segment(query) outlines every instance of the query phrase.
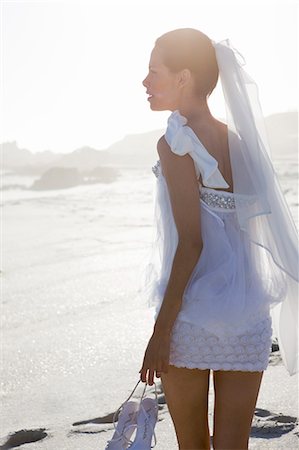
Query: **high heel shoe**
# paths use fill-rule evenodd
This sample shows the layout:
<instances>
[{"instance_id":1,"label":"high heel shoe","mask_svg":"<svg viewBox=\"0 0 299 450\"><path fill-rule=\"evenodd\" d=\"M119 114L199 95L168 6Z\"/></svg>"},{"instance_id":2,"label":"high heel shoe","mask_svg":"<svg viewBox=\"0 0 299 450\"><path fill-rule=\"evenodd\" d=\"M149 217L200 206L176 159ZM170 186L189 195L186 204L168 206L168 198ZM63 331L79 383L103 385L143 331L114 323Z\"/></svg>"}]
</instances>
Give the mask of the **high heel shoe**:
<instances>
[{"instance_id":1,"label":"high heel shoe","mask_svg":"<svg viewBox=\"0 0 299 450\"><path fill-rule=\"evenodd\" d=\"M143 392L139 401L129 401L141 380L139 380L131 393L125 402L114 412L113 423L115 430L113 437L108 441L105 450L149 450L154 447L157 441L154 430L158 415L158 399L156 385L154 382L155 390L155 399L147 397L144 397L147 385L147 382L144 387ZM135 439L131 442L130 438L136 429ZM116 417L120 410L117 427L115 427ZM152 440L154 436L154 446L151 446Z\"/></svg>"},{"instance_id":2,"label":"high heel shoe","mask_svg":"<svg viewBox=\"0 0 299 450\"><path fill-rule=\"evenodd\" d=\"M136 435L132 445L128 446L128 450L149 450L156 445L156 436L154 430L158 415L158 405L154 399L147 398L142 400L139 411L137 417L136 431ZM154 444L152 447L152 439L154 436Z\"/></svg>"},{"instance_id":3,"label":"high heel shoe","mask_svg":"<svg viewBox=\"0 0 299 450\"><path fill-rule=\"evenodd\" d=\"M128 450L149 450L152 448L154 448L157 442L155 433L154 429L158 418L158 406L156 386L155 384L155 399L149 398L145 398L141 401L139 410L137 415L136 426L136 435L132 445L128 446ZM152 440L154 437L154 444L152 447Z\"/></svg>"},{"instance_id":4,"label":"high heel shoe","mask_svg":"<svg viewBox=\"0 0 299 450\"><path fill-rule=\"evenodd\" d=\"M117 410L114 415L113 423L115 431L111 439L107 443L105 450L125 450L131 442L130 438L136 428L136 418L138 411L139 407L139 403L134 401L128 401ZM121 409L119 416L117 426L115 426L116 416L117 412Z\"/></svg>"}]
</instances>

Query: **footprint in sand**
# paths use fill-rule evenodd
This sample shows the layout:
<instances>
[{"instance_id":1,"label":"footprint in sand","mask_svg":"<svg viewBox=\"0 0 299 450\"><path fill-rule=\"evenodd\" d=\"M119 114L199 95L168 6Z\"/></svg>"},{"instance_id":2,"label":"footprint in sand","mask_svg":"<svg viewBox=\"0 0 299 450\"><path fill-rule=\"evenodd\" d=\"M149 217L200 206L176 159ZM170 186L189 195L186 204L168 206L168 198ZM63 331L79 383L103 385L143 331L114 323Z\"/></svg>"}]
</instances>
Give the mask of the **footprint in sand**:
<instances>
[{"instance_id":1,"label":"footprint in sand","mask_svg":"<svg viewBox=\"0 0 299 450\"><path fill-rule=\"evenodd\" d=\"M297 417L288 416L281 414L274 414L267 410L257 408L253 419L251 431L251 436L255 438L276 438L281 436L294 430L294 429L298 424Z\"/></svg>"},{"instance_id":2,"label":"footprint in sand","mask_svg":"<svg viewBox=\"0 0 299 450\"><path fill-rule=\"evenodd\" d=\"M20 445L35 442L43 439L47 437L49 435L45 432L45 428L38 428L40 429L27 430L25 429L17 431L9 435L9 437L7 441L1 446L0 447L1 450L7 450L20 446Z\"/></svg>"}]
</instances>

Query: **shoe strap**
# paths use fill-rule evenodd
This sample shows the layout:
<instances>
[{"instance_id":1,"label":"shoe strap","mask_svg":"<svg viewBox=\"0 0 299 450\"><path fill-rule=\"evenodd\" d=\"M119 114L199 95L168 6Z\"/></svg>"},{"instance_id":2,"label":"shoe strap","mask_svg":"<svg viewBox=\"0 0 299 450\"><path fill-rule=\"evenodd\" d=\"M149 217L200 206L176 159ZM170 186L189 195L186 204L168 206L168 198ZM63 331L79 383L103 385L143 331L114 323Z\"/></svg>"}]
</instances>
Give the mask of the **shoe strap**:
<instances>
[{"instance_id":1,"label":"shoe strap","mask_svg":"<svg viewBox=\"0 0 299 450\"><path fill-rule=\"evenodd\" d=\"M154 439L154 445L151 445L151 449L152 449L156 446L157 442L157 440L155 430L155 426L152 425L150 421L149 424L152 430L152 436ZM141 409L145 416L147 416L148 413L147 412L141 403L140 407L139 412ZM138 430L138 428L142 428L142 425L139 425L135 424L136 429ZM133 444L134 442L135 441L130 441L130 444ZM135 426L134 425L130 425L128 428L131 426ZM129 447L128 447L128 450L131 448ZM151 440L152 442L152 437ZM158 406L157 407L158 409Z\"/></svg>"},{"instance_id":2,"label":"shoe strap","mask_svg":"<svg viewBox=\"0 0 299 450\"><path fill-rule=\"evenodd\" d=\"M140 400L139 404L139 408L138 410L142 409L145 415L147 415L147 413L145 409L142 404L142 401L145 397L145 392L147 387L149 386L147 382L145 382L145 384ZM153 382L154 385L155 401L157 409L158 409L158 402L157 387L155 382ZM156 446L157 442L157 440L154 428L150 422L149 421L150 426L151 426L154 439L154 445L150 447L153 448ZM135 388L137 387L138 383L137 384ZM137 427L138 429L138 424ZM140 379L139 381L141 381Z\"/></svg>"},{"instance_id":3,"label":"shoe strap","mask_svg":"<svg viewBox=\"0 0 299 450\"><path fill-rule=\"evenodd\" d=\"M153 448L156 446L157 442L157 440L155 432L155 425L153 426L150 421L149 424L150 425L152 429L152 433L154 438L154 445L150 447ZM142 404L142 402L140 406L143 411L146 416L147 414L147 412ZM157 408L157 417L158 415L158 401L157 403L156 401L155 408ZM137 426L138 428L138 425Z\"/></svg>"},{"instance_id":4,"label":"shoe strap","mask_svg":"<svg viewBox=\"0 0 299 450\"><path fill-rule=\"evenodd\" d=\"M124 434L120 434L119 436L113 439L108 440L107 444L108 443L113 442L118 442L122 440L123 439L125 440L127 445L129 445L133 443L133 441L129 439L128 440ZM137 428L137 425L135 424L130 424L132 425L128 425L125 429L125 431L132 427L135 429Z\"/></svg>"},{"instance_id":5,"label":"shoe strap","mask_svg":"<svg viewBox=\"0 0 299 450\"><path fill-rule=\"evenodd\" d=\"M149 386L147 382L145 382L145 385L140 399L139 406L141 406L141 403L144 398L145 394L146 388ZM157 387L155 382L153 382L155 390L154 389L155 396L155 400L158 405L158 398L157 391ZM137 386L136 384L136 386L135 389Z\"/></svg>"},{"instance_id":6,"label":"shoe strap","mask_svg":"<svg viewBox=\"0 0 299 450\"><path fill-rule=\"evenodd\" d=\"M130 399L134 393L138 385L141 381L139 379L132 391L128 397L119 407L114 413L113 416L113 426L115 430L117 430L117 426L116 423L118 420L118 416L120 411L124 406ZM124 440L127 444L131 444L133 442L129 440L128 440L124 434L125 433L121 434L120 434L118 438L115 439L118 440L122 438L124 439ZM134 426L136 427L135 423L131 425L127 425L129 426L125 428L127 429L130 427Z\"/></svg>"},{"instance_id":7,"label":"shoe strap","mask_svg":"<svg viewBox=\"0 0 299 450\"><path fill-rule=\"evenodd\" d=\"M141 381L140 379L136 384L132 391L128 397L119 407L114 413L113 418L113 425L115 430L116 428L115 422L117 422L117 420L116 418L119 412L123 407L130 399L135 391L138 385Z\"/></svg>"},{"instance_id":8,"label":"shoe strap","mask_svg":"<svg viewBox=\"0 0 299 450\"><path fill-rule=\"evenodd\" d=\"M118 414L123 407L130 399L133 395L138 386L141 381L141 379L139 379L128 397L119 407L114 413L113 418L113 424L115 431L117 427L116 423L118 420ZM145 382L145 384L139 403L139 407L136 413L136 415L141 407L146 415L146 412L142 404L142 400L144 399L146 389L149 383ZM115 438L115 440L119 440L122 438L125 440L128 445L133 443L132 442L132 441L126 438L124 434L120 434L118 438ZM156 405L158 405L158 399L156 383L154 381L153 383L155 388L154 393L155 393L155 397ZM155 433L153 426L154 446L150 448L153 448L157 445L157 441ZM126 430L131 427L139 427L135 424L134 424L126 426Z\"/></svg>"}]
</instances>

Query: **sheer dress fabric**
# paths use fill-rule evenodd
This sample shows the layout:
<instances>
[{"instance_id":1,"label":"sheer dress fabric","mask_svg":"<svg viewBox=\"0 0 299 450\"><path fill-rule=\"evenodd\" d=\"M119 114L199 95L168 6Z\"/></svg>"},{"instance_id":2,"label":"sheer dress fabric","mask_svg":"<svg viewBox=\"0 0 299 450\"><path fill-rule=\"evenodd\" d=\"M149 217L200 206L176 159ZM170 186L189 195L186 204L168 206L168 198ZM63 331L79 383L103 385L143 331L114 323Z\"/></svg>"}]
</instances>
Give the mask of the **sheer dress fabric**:
<instances>
[{"instance_id":1,"label":"sheer dress fabric","mask_svg":"<svg viewBox=\"0 0 299 450\"><path fill-rule=\"evenodd\" d=\"M218 163L208 152L190 127L186 126L186 119L176 111L169 118L165 137L174 153L182 156L187 153L194 159L196 173L201 175L204 186L199 183L200 197L201 230L203 245L203 249L185 289L181 308L173 328L171 342L170 363L179 367L225 370L261 371L267 367L271 348L272 324L269 305L284 296L284 286L273 286L269 291L268 282L264 283L263 275L252 259L252 244L249 240L246 233L240 229L235 208L236 195L224 190L229 187L218 168ZM147 268L147 296L150 306L155 306L155 320L160 309L169 278L178 241L178 237L173 215L166 181L159 160L152 169L156 177L155 204L156 234L153 245L150 263ZM255 200L254 196L240 195L238 200L251 205Z\"/></svg>"}]
</instances>

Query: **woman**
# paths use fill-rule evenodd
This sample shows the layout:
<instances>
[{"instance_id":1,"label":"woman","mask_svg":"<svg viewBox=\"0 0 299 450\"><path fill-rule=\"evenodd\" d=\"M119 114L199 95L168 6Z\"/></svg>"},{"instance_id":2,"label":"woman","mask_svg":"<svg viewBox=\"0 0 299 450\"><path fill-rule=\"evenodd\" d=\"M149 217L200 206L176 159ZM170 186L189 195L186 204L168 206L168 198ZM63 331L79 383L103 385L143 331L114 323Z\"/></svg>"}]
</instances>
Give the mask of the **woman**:
<instances>
[{"instance_id":1,"label":"woman","mask_svg":"<svg viewBox=\"0 0 299 450\"><path fill-rule=\"evenodd\" d=\"M151 303L156 305L154 330L146 349L140 375L141 380L152 385L155 375L161 379L166 399L176 432L179 449L210 449L210 435L208 421L208 396L210 371L212 369L215 395L213 441L213 449L247 449L252 420L263 373L267 366L271 347L272 325L270 306L284 304L283 308L274 308L280 331L279 337L285 364L290 372L294 373L294 358L296 323L290 323L294 318L295 299L293 292L297 271L295 228L286 205L281 198L281 193L252 115L246 93L242 93L241 69L229 44L217 45L198 29L178 29L162 35L156 42L150 58L149 73L143 82L152 111L171 111L165 135L160 138L157 145L159 160L153 170L157 178L157 238L156 249L162 261L151 263L150 286ZM221 79L230 113L227 125L215 119L208 108L207 100L217 83L220 67ZM284 243L279 238L279 230L284 232ZM286 322L289 327L287 336L285 332Z\"/></svg>"}]
</instances>

